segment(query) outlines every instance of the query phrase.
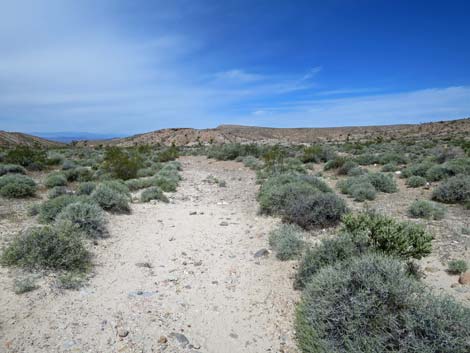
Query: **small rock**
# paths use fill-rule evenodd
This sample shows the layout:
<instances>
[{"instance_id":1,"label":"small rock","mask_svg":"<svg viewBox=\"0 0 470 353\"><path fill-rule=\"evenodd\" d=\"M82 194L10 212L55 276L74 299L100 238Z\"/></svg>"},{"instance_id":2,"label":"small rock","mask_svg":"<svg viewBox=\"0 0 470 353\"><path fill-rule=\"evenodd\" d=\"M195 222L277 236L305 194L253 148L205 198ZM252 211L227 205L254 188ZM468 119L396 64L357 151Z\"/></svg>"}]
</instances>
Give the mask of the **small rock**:
<instances>
[{"instance_id":1,"label":"small rock","mask_svg":"<svg viewBox=\"0 0 470 353\"><path fill-rule=\"evenodd\" d=\"M160 336L159 341L158 339L158 343L162 344L166 344L168 340L167 337L163 336Z\"/></svg>"},{"instance_id":2,"label":"small rock","mask_svg":"<svg viewBox=\"0 0 470 353\"><path fill-rule=\"evenodd\" d=\"M232 338L237 339L238 337L239 336L235 333L231 333L228 335Z\"/></svg>"},{"instance_id":3,"label":"small rock","mask_svg":"<svg viewBox=\"0 0 470 353\"><path fill-rule=\"evenodd\" d=\"M254 257L257 258L263 257L269 255L269 251L267 249L263 248L264 249L261 249L256 252L255 251Z\"/></svg>"},{"instance_id":4,"label":"small rock","mask_svg":"<svg viewBox=\"0 0 470 353\"><path fill-rule=\"evenodd\" d=\"M180 333L172 333L172 336L175 337L178 342L184 347L186 347L189 343L189 341L186 336Z\"/></svg>"},{"instance_id":5,"label":"small rock","mask_svg":"<svg viewBox=\"0 0 470 353\"><path fill-rule=\"evenodd\" d=\"M117 332L119 337L123 338L128 336L129 332L129 331L123 328L119 328Z\"/></svg>"},{"instance_id":6,"label":"small rock","mask_svg":"<svg viewBox=\"0 0 470 353\"><path fill-rule=\"evenodd\" d=\"M188 214L191 215L197 215L197 212L196 211L192 211Z\"/></svg>"},{"instance_id":7,"label":"small rock","mask_svg":"<svg viewBox=\"0 0 470 353\"><path fill-rule=\"evenodd\" d=\"M196 262L195 261L194 266L201 266L202 264L202 260L200 260Z\"/></svg>"},{"instance_id":8,"label":"small rock","mask_svg":"<svg viewBox=\"0 0 470 353\"><path fill-rule=\"evenodd\" d=\"M152 264L151 264L147 262L143 262L142 263L138 263L134 264L138 267L145 268L152 268Z\"/></svg>"},{"instance_id":9,"label":"small rock","mask_svg":"<svg viewBox=\"0 0 470 353\"><path fill-rule=\"evenodd\" d=\"M470 272L468 271L459 276L459 283L465 285L470 284Z\"/></svg>"},{"instance_id":10,"label":"small rock","mask_svg":"<svg viewBox=\"0 0 470 353\"><path fill-rule=\"evenodd\" d=\"M439 269L435 267L428 267L430 266L424 268L424 270L428 272L434 273L439 271Z\"/></svg>"},{"instance_id":11,"label":"small rock","mask_svg":"<svg viewBox=\"0 0 470 353\"><path fill-rule=\"evenodd\" d=\"M230 224L228 222L224 221L220 223L220 226L227 226Z\"/></svg>"}]
</instances>

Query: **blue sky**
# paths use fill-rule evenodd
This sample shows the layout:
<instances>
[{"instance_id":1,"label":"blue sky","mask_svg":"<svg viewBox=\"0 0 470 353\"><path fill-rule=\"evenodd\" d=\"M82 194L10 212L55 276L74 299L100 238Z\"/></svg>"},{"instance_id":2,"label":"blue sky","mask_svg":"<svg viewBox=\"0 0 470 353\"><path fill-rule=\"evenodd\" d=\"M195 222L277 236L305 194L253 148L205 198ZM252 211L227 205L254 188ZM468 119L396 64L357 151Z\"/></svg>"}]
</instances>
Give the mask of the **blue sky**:
<instances>
[{"instance_id":1,"label":"blue sky","mask_svg":"<svg viewBox=\"0 0 470 353\"><path fill-rule=\"evenodd\" d=\"M449 119L470 116L470 1L408 1L326 0L322 1L192 0L151 1L109 0L12 0L2 1L0 16L0 129L25 132L84 131L98 133L129 134L169 127L214 127L220 124L238 124L283 127L312 127L410 123Z\"/></svg>"}]
</instances>

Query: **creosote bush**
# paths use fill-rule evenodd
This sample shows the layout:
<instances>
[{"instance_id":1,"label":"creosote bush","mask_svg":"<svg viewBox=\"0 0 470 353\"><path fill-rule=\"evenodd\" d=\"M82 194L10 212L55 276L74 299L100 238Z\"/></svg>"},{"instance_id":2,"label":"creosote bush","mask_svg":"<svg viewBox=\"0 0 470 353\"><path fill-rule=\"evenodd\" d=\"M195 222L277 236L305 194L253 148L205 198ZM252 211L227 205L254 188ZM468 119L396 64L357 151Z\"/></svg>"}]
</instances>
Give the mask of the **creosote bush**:
<instances>
[{"instance_id":1,"label":"creosote bush","mask_svg":"<svg viewBox=\"0 0 470 353\"><path fill-rule=\"evenodd\" d=\"M343 218L343 223L341 231L354 237L361 235L367 236L370 246L374 249L383 253L407 259L413 258L418 259L430 254L432 246L431 243L433 236L426 231L422 225L409 222L400 222L386 216L372 212L363 212L356 214L346 214Z\"/></svg>"},{"instance_id":2,"label":"creosote bush","mask_svg":"<svg viewBox=\"0 0 470 353\"><path fill-rule=\"evenodd\" d=\"M142 167L142 162L140 158L136 155L130 155L118 147L109 147L105 152L103 164L103 168L108 172L115 177L119 179L125 180L135 178L137 175L138 170Z\"/></svg>"},{"instance_id":3,"label":"creosote bush","mask_svg":"<svg viewBox=\"0 0 470 353\"><path fill-rule=\"evenodd\" d=\"M272 249L276 251L276 256L280 261L291 260L300 257L305 246L304 242L302 239L302 229L295 225L287 224L282 224L271 232L269 238L269 243Z\"/></svg>"},{"instance_id":4,"label":"creosote bush","mask_svg":"<svg viewBox=\"0 0 470 353\"><path fill-rule=\"evenodd\" d=\"M17 266L36 269L68 270L84 270L88 268L90 264L90 255L86 249L77 231L73 225L69 223L59 223L52 226L32 227L22 233L9 244L2 254L0 259L2 264L10 266Z\"/></svg>"},{"instance_id":5,"label":"creosote bush","mask_svg":"<svg viewBox=\"0 0 470 353\"><path fill-rule=\"evenodd\" d=\"M446 209L443 206L431 201L425 200L416 200L409 206L408 212L409 216L415 218L419 218L439 220L443 219L446 213Z\"/></svg>"},{"instance_id":6,"label":"creosote bush","mask_svg":"<svg viewBox=\"0 0 470 353\"><path fill-rule=\"evenodd\" d=\"M349 352L369 352L373 353L392 352L420 352L465 353L470 350L470 310L449 298L435 296L417 280L409 276L405 264L396 259L377 254L370 254L355 258L324 268L312 277L303 294L302 300L298 308L295 323L299 347L304 352L320 353Z\"/></svg>"},{"instance_id":7,"label":"creosote bush","mask_svg":"<svg viewBox=\"0 0 470 353\"><path fill-rule=\"evenodd\" d=\"M143 191L141 195L141 201L144 202L148 202L152 200L156 200L168 203L169 201L168 199L159 187L152 187Z\"/></svg>"},{"instance_id":8,"label":"creosote bush","mask_svg":"<svg viewBox=\"0 0 470 353\"><path fill-rule=\"evenodd\" d=\"M7 198L23 198L27 197L34 196L37 188L36 183L30 178L24 175L20 174L7 174L0 177L0 195Z\"/></svg>"},{"instance_id":9,"label":"creosote bush","mask_svg":"<svg viewBox=\"0 0 470 353\"><path fill-rule=\"evenodd\" d=\"M69 204L57 216L57 221L67 221L88 237L95 238L103 237L106 233L105 223L106 223L105 217L103 211L97 204L80 201Z\"/></svg>"}]
</instances>

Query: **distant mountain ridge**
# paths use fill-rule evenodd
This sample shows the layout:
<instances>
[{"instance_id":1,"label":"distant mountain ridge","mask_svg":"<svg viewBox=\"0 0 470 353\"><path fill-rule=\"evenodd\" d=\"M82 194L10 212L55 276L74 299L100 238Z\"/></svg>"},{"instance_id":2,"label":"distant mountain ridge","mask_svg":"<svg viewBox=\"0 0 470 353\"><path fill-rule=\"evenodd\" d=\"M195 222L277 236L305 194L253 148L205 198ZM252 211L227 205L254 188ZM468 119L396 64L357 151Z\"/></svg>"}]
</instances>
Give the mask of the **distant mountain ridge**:
<instances>
[{"instance_id":1,"label":"distant mountain ridge","mask_svg":"<svg viewBox=\"0 0 470 353\"><path fill-rule=\"evenodd\" d=\"M276 128L233 125L221 125L215 128L209 129L177 128L163 129L123 138L82 142L78 144L129 146L145 144L155 145L153 144L187 146L213 143L217 144L226 143L264 143L268 144L283 143L309 143L331 141L359 140L380 137L384 138L417 137L422 138L426 136L435 137L453 134L470 136L470 118L418 124L409 124L374 126L361 126L318 128Z\"/></svg>"},{"instance_id":2,"label":"distant mountain ridge","mask_svg":"<svg viewBox=\"0 0 470 353\"><path fill-rule=\"evenodd\" d=\"M33 135L53 141L65 143L69 143L73 141L92 140L100 140L116 138L122 138L124 135L116 134L103 134L84 132L73 132L67 131L69 132L52 132L54 133L46 132L38 132L32 133Z\"/></svg>"}]
</instances>

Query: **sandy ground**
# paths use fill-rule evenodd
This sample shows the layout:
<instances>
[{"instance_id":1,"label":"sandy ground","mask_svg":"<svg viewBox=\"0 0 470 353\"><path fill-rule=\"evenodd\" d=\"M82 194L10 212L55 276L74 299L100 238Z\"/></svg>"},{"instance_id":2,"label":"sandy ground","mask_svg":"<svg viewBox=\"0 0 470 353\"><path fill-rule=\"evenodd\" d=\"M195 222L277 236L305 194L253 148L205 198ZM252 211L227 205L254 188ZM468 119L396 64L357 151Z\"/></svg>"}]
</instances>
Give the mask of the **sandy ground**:
<instances>
[{"instance_id":1,"label":"sandy ground","mask_svg":"<svg viewBox=\"0 0 470 353\"><path fill-rule=\"evenodd\" d=\"M40 289L21 295L14 294L11 288L15 270L0 268L0 352L214 352L296 352L292 329L294 305L300 295L292 289L293 263L277 261L272 254L255 259L254 253L267 246L267 234L275 224L275 219L257 216L255 175L239 163L210 161L203 157L182 157L183 180L177 192L171 195L169 204L132 204L132 215L113 215L109 217L110 237L93 246L95 268L93 276L81 290L60 290L54 284L53 275L40 280ZM3 238L11 233L9 225L20 220L19 229L30 222L25 216L17 216L12 212L1 219L0 228ZM227 182L226 188L203 181L210 175Z\"/></svg>"}]
</instances>

